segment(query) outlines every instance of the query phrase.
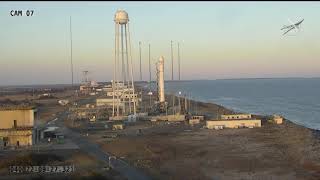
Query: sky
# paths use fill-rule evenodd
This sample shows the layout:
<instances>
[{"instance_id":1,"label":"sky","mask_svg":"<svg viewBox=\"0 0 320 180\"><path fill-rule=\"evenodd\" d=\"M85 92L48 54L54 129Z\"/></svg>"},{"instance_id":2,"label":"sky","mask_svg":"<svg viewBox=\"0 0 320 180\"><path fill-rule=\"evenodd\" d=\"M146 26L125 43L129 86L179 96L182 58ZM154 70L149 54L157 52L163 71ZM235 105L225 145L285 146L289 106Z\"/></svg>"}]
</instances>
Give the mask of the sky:
<instances>
[{"instance_id":1,"label":"sky","mask_svg":"<svg viewBox=\"0 0 320 180\"><path fill-rule=\"evenodd\" d=\"M119 9L123 9L128 12L132 45L132 54L134 66L134 79L139 81L139 40L142 44L142 66L143 80L148 80L148 44L151 45L152 79L155 79L155 64L161 55L165 58L165 80L171 79L171 50L170 41L173 40L174 62L174 79L178 79L177 43L180 43L181 73L181 80L241 78L320 77L320 32L320 2L168 2L83 2L0 2L0 85L57 84L66 84L71 83L69 18L72 17L72 31L74 74L76 84L82 80L82 71L88 70L90 79L98 81L109 81L113 78L114 48L114 14ZM290 32L286 37L280 29L291 22L297 22L301 19L305 19L299 32ZM33 16L10 16L11 10L34 10Z\"/></svg>"}]
</instances>

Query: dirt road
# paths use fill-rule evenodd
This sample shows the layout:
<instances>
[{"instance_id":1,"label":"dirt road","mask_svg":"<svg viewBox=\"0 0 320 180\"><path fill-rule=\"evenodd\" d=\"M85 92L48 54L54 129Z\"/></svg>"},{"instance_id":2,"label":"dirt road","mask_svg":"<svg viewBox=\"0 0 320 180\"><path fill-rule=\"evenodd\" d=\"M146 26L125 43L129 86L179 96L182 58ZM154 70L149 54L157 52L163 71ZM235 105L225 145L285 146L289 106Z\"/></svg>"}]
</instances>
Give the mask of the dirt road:
<instances>
[{"instance_id":1,"label":"dirt road","mask_svg":"<svg viewBox=\"0 0 320 180\"><path fill-rule=\"evenodd\" d=\"M56 125L61 128L62 132L64 133L66 137L71 139L73 142L77 144L82 151L86 152L96 158L97 160L102 161L106 163L109 163L109 158L111 155L103 151L100 147L100 146L86 138L86 137L82 135L77 132L65 127L63 121L67 118L68 114L67 112L62 112L58 114L57 119L54 123ZM131 166L122 160L120 159L111 159L110 166L119 172L125 177L130 180L147 180L149 179L146 175L135 168Z\"/></svg>"}]
</instances>

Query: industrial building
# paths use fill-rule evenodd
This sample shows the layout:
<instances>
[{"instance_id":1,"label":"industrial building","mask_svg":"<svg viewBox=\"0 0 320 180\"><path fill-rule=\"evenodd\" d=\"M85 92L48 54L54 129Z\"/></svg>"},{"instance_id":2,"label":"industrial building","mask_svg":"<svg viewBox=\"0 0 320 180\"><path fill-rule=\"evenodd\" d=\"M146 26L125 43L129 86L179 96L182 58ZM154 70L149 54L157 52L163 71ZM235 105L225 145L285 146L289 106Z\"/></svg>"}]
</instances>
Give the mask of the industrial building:
<instances>
[{"instance_id":1,"label":"industrial building","mask_svg":"<svg viewBox=\"0 0 320 180\"><path fill-rule=\"evenodd\" d=\"M98 89L99 88L99 84L97 82L93 81L88 81L90 82L85 82L80 85L79 89L80 93L89 94L91 92L95 92L97 88Z\"/></svg>"},{"instance_id":2,"label":"industrial building","mask_svg":"<svg viewBox=\"0 0 320 180\"><path fill-rule=\"evenodd\" d=\"M119 98L118 100L111 98L97 98L96 101L96 106L111 106L112 108L114 100L115 102L116 103L120 103L120 106L123 106L123 102L122 104Z\"/></svg>"},{"instance_id":3,"label":"industrial building","mask_svg":"<svg viewBox=\"0 0 320 180\"><path fill-rule=\"evenodd\" d=\"M192 114L191 119L200 119L198 120L202 121L204 120L204 116L202 115L193 115Z\"/></svg>"},{"instance_id":4,"label":"industrial building","mask_svg":"<svg viewBox=\"0 0 320 180\"><path fill-rule=\"evenodd\" d=\"M232 128L243 128L245 127L250 128L257 127L261 127L261 120L257 119L240 119L236 120L211 120L206 122L206 127L209 129L215 129Z\"/></svg>"},{"instance_id":5,"label":"industrial building","mask_svg":"<svg viewBox=\"0 0 320 180\"><path fill-rule=\"evenodd\" d=\"M171 115L158 115L151 118L151 121L184 121L186 120L186 116L182 114L175 114Z\"/></svg>"},{"instance_id":6,"label":"industrial building","mask_svg":"<svg viewBox=\"0 0 320 180\"><path fill-rule=\"evenodd\" d=\"M36 110L32 107L1 107L0 110L0 146L1 148L9 146L25 146L32 145L34 144L36 139L36 135L35 135L37 131L34 128L34 119Z\"/></svg>"},{"instance_id":7,"label":"industrial building","mask_svg":"<svg viewBox=\"0 0 320 180\"><path fill-rule=\"evenodd\" d=\"M200 119L189 119L189 124L192 125L200 124Z\"/></svg>"},{"instance_id":8,"label":"industrial building","mask_svg":"<svg viewBox=\"0 0 320 180\"><path fill-rule=\"evenodd\" d=\"M273 119L274 123L278 124L282 124L283 122L283 117L279 115L275 115L277 114L273 115Z\"/></svg>"},{"instance_id":9,"label":"industrial building","mask_svg":"<svg viewBox=\"0 0 320 180\"><path fill-rule=\"evenodd\" d=\"M102 91L107 92L112 92L112 85L105 85L102 87Z\"/></svg>"},{"instance_id":10,"label":"industrial building","mask_svg":"<svg viewBox=\"0 0 320 180\"><path fill-rule=\"evenodd\" d=\"M79 93L85 95L95 95L102 91L102 87L101 84L97 83L96 81L90 80L89 76L88 78L89 71L83 71L83 79L80 86L79 87Z\"/></svg>"},{"instance_id":11,"label":"industrial building","mask_svg":"<svg viewBox=\"0 0 320 180\"><path fill-rule=\"evenodd\" d=\"M85 120L93 121L100 120L107 120L109 116L107 107L100 106L94 107L96 106L88 104L84 107L73 107L69 108L70 113L71 112L68 116L68 118L74 122L74 121Z\"/></svg>"},{"instance_id":12,"label":"industrial building","mask_svg":"<svg viewBox=\"0 0 320 180\"><path fill-rule=\"evenodd\" d=\"M253 119L251 114L234 114L230 115L221 115L221 119L211 120L206 121L206 127L209 129L215 129L234 128L248 128L261 127L261 120L259 119Z\"/></svg>"},{"instance_id":13,"label":"industrial building","mask_svg":"<svg viewBox=\"0 0 320 180\"><path fill-rule=\"evenodd\" d=\"M221 115L221 119L227 120L228 119L251 119L252 117L252 115L250 114L231 114L229 115Z\"/></svg>"},{"instance_id":14,"label":"industrial building","mask_svg":"<svg viewBox=\"0 0 320 180\"><path fill-rule=\"evenodd\" d=\"M124 129L124 125L122 124L113 124L112 126L112 130L123 130Z\"/></svg>"}]
</instances>

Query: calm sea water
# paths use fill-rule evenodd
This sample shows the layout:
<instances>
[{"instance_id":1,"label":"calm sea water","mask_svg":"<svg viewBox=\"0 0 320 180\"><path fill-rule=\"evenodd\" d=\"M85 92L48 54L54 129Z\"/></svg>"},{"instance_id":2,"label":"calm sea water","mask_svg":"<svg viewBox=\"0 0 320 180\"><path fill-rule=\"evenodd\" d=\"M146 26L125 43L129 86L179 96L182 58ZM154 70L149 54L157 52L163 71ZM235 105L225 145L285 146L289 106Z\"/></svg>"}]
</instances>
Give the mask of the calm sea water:
<instances>
[{"instance_id":1,"label":"calm sea water","mask_svg":"<svg viewBox=\"0 0 320 180\"><path fill-rule=\"evenodd\" d=\"M211 102L222 105L237 111L251 113L263 114L265 115L274 113L283 115L288 119L298 124L315 129L320 129L320 78L301 78L293 79L252 79L230 80L201 80L193 81L171 82L166 82L165 87L167 93L180 91L183 93L187 93L191 94L192 98L204 102Z\"/></svg>"}]
</instances>

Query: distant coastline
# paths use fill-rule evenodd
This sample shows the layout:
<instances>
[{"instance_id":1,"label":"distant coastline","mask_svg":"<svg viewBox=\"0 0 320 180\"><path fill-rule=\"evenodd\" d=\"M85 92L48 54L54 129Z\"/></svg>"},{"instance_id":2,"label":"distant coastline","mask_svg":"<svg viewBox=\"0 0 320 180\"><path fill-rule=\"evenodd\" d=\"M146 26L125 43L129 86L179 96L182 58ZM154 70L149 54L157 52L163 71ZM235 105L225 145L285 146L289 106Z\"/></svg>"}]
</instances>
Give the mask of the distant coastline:
<instances>
[{"instance_id":1,"label":"distant coastline","mask_svg":"<svg viewBox=\"0 0 320 180\"><path fill-rule=\"evenodd\" d=\"M285 79L283 80L290 79L320 79L320 77L277 77L275 78L234 78L218 79L215 80L252 80L267 79L272 79L270 80L275 79Z\"/></svg>"},{"instance_id":2,"label":"distant coastline","mask_svg":"<svg viewBox=\"0 0 320 180\"><path fill-rule=\"evenodd\" d=\"M205 79L189 80L181 80L180 82L181 82L186 81L184 82L193 81L206 81L223 80L251 80L268 79L285 79L283 80L290 79L320 79L320 77L280 77L266 78L262 78L264 77L258 78L258 77L256 78L226 78L210 79ZM174 82L170 80L169 80L166 80L166 82ZM176 81L178 81L179 82L178 80L173 80Z\"/></svg>"},{"instance_id":3,"label":"distant coastline","mask_svg":"<svg viewBox=\"0 0 320 180\"><path fill-rule=\"evenodd\" d=\"M251 79L223 80L209 81L211 80L194 81L190 83L181 82L181 84L168 82L166 87L169 92L179 91L188 92L194 100L210 103L218 103L229 109L250 113L265 114L270 114L274 113L283 115L294 123L308 128L320 130L320 125L318 119L320 112L316 110L319 106L319 97L318 92L320 88L319 82L320 78L253 78Z\"/></svg>"},{"instance_id":4,"label":"distant coastline","mask_svg":"<svg viewBox=\"0 0 320 180\"><path fill-rule=\"evenodd\" d=\"M194 102L192 103L196 103L200 105L200 106L204 106L204 104L207 104L213 107L220 107L224 112L231 113L249 113L255 116L262 117L270 116L273 114L269 114L265 115L253 113L247 112L240 112L228 107L224 106L224 105L213 102L209 102L198 100L192 99L190 100ZM290 123L297 127L308 129L313 132L316 136L320 138L320 129L316 129L308 127L298 122L288 119L285 116L284 119L288 122L286 123ZM206 112L209 114L214 113L218 113L216 112ZM166 96L170 97L172 95L170 94L166 94ZM177 95L176 98L177 99L178 99Z\"/></svg>"},{"instance_id":5,"label":"distant coastline","mask_svg":"<svg viewBox=\"0 0 320 180\"><path fill-rule=\"evenodd\" d=\"M206 80L183 80L177 81L179 80L174 80L164 81L167 83L177 83L181 82L181 83L185 82L204 81L234 80L234 81L251 80L288 80L293 79L291 80L302 79L320 79L320 77L309 77L311 78L303 77L289 77L287 78L244 78L226 79ZM68 88L72 86L71 84L40 84L38 85L16 85L0 86L0 91L6 92L6 90L10 90L8 92L12 89L21 89L42 88L54 88L52 89L59 88ZM231 108L221 104L215 102L209 101L203 101L199 99L196 99L190 98L194 101L196 101L200 103L204 103L211 104L215 106L220 106L226 109L234 112L235 110ZM303 127L317 131L318 134L320 134L320 130L316 128L312 128L305 125L296 121L290 120L287 121L291 121L290 122ZM137 86L144 85L142 86L148 85L148 81L136 81ZM81 84L74 84L74 86L78 86ZM155 81L151 81L152 84L156 83ZM108 83L106 82L98 82L101 83Z\"/></svg>"},{"instance_id":6,"label":"distant coastline","mask_svg":"<svg viewBox=\"0 0 320 180\"><path fill-rule=\"evenodd\" d=\"M247 80L272 79L312 79L320 79L320 77L276 77L272 78L230 78L212 79L206 79L180 80L165 80L165 82L183 82L200 81L206 81L225 80ZM53 84L47 83L49 84L33 84L15 85L0 85L0 88L13 88L18 87L16 88L25 87L30 87L49 86L71 86L71 84L69 83L57 83L59 84L51 83ZM141 81L137 80L136 79L135 83L148 83L148 81L146 80ZM110 83L110 81L96 81L99 83ZM76 83L73 85L78 86L80 85L80 83ZM153 80L152 79L151 83L155 83L157 81Z\"/></svg>"}]
</instances>

